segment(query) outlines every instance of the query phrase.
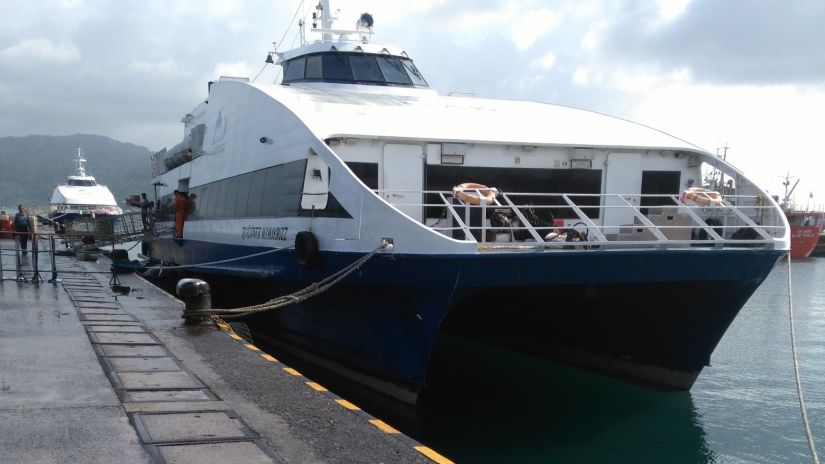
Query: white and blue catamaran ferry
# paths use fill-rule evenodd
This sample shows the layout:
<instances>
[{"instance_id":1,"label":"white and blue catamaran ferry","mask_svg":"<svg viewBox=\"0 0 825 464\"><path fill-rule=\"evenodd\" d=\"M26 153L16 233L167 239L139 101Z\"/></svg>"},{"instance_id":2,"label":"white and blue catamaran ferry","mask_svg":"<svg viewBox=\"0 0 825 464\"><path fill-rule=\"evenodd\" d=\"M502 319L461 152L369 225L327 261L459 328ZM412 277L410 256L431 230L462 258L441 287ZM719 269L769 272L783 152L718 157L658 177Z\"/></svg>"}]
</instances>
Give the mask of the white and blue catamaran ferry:
<instances>
[{"instance_id":1,"label":"white and blue catamaran ferry","mask_svg":"<svg viewBox=\"0 0 825 464\"><path fill-rule=\"evenodd\" d=\"M232 77L211 82L208 97L184 117L184 142L154 155L153 168L161 209L170 207L173 189L189 193L190 209L181 238L159 235L147 243L150 257L183 266L204 276L234 276L263 291L299 289L330 276L388 242L359 269L319 295L259 317L256 328L355 372L415 390L426 383L426 370L435 341L446 330L536 351L566 362L678 389L690 388L734 317L790 246L788 224L775 201L736 169L703 149L649 127L588 111L541 103L438 95L401 47L370 42L372 17L363 14L355 31L334 30L326 1L318 9L320 40L276 54L284 75L278 84L260 84ZM726 196L702 187L703 172L721 170L729 186Z\"/></svg>"}]
</instances>

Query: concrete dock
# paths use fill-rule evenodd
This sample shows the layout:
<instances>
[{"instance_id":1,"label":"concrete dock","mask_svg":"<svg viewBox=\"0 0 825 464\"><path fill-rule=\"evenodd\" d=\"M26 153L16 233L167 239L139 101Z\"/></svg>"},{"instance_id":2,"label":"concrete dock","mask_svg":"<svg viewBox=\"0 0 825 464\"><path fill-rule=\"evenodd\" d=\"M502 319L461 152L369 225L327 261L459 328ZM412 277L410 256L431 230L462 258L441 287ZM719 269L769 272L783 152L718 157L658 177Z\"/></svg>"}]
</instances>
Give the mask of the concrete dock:
<instances>
[{"instance_id":1,"label":"concrete dock","mask_svg":"<svg viewBox=\"0 0 825 464\"><path fill-rule=\"evenodd\" d=\"M3 274L0 293L0 463L170 463L449 463L448 459L403 434L242 339L227 326L185 326L180 316L184 305L135 274L119 274L120 285L130 288L127 295L114 293L110 287L110 262L103 256L95 262L57 256L58 282L50 283L49 257L40 255L40 274L45 281L33 278L30 254L17 271L13 242L1 239Z\"/></svg>"}]
</instances>

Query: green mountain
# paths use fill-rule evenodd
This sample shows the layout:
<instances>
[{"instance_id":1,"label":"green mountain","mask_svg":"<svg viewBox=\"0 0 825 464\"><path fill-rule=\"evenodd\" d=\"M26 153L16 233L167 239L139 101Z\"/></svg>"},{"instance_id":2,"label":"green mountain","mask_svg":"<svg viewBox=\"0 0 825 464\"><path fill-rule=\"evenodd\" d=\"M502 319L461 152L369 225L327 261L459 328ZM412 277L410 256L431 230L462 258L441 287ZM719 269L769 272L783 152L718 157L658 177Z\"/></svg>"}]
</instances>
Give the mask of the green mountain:
<instances>
[{"instance_id":1,"label":"green mountain","mask_svg":"<svg viewBox=\"0 0 825 464\"><path fill-rule=\"evenodd\" d=\"M0 137L0 207L7 210L19 204L45 209L53 189L57 185L64 182L67 176L74 174L73 160L76 154L76 148L79 144L87 161L86 167L87 173L95 177L97 182L107 186L122 207L128 195L143 192L151 193L150 150L141 146L120 142L104 136L81 134L67 136L55 136L33 135L22 137Z\"/></svg>"}]
</instances>

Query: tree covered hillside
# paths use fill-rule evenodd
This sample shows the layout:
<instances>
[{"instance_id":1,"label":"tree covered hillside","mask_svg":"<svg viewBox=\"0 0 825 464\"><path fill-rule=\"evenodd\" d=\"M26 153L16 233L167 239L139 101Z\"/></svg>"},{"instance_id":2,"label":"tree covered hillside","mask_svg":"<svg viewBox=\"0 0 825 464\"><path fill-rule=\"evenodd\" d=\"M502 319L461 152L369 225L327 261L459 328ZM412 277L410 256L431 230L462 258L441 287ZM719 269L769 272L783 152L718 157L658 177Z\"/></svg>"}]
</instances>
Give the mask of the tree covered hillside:
<instances>
[{"instance_id":1,"label":"tree covered hillside","mask_svg":"<svg viewBox=\"0 0 825 464\"><path fill-rule=\"evenodd\" d=\"M58 184L65 182L66 176L75 174L73 160L76 155L76 148L79 143L87 160L87 173L95 177L98 183L105 185L111 190L119 205L123 206L127 195L143 192L150 193L151 184L150 165L150 150L144 147L117 141L104 136L81 134L66 136L51 136L33 135L22 137L0 137L0 207L7 208L22 204L40 208L46 208L53 188Z\"/></svg>"}]
</instances>

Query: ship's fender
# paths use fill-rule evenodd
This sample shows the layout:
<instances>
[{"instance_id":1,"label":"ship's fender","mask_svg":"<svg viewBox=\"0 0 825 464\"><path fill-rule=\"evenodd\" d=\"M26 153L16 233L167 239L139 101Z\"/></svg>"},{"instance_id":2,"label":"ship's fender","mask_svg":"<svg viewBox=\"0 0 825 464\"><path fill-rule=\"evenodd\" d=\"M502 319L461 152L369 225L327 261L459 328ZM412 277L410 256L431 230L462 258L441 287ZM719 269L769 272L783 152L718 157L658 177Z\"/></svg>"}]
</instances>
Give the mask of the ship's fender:
<instances>
[{"instance_id":1,"label":"ship's fender","mask_svg":"<svg viewBox=\"0 0 825 464\"><path fill-rule=\"evenodd\" d=\"M304 268L312 268L318 263L319 257L319 251L317 238L311 231L300 231L295 238L295 254L300 265Z\"/></svg>"}]
</instances>

